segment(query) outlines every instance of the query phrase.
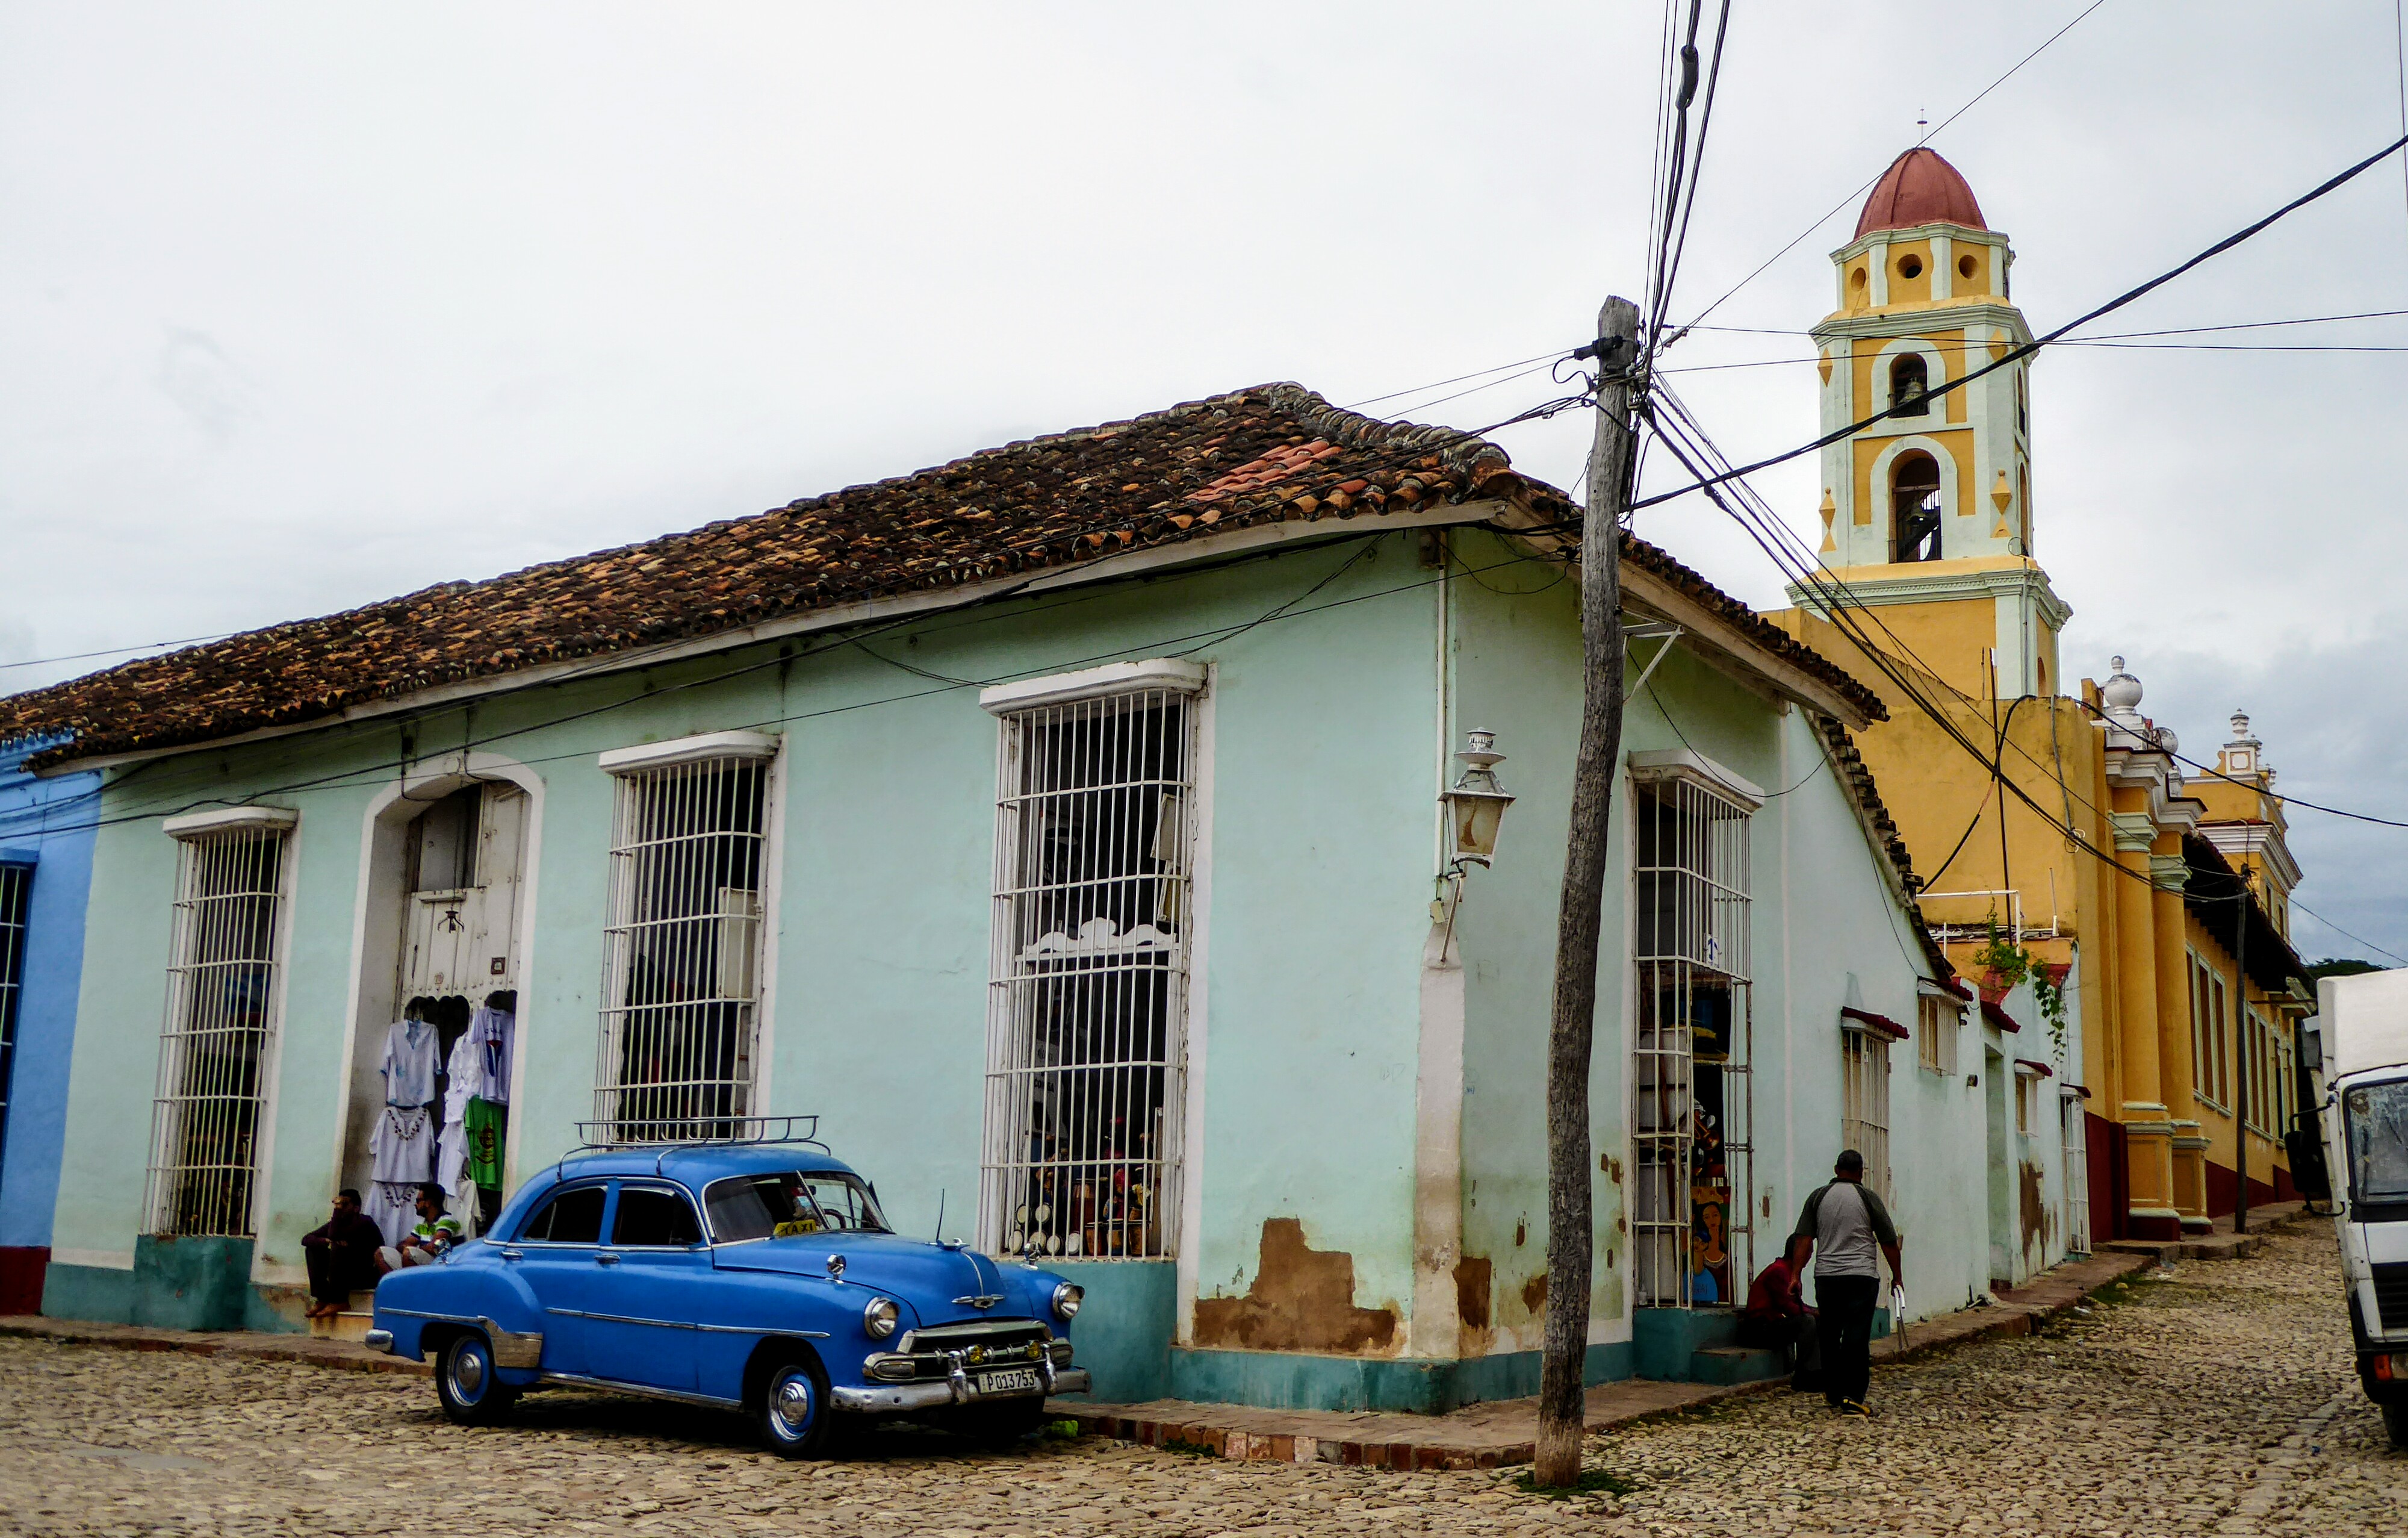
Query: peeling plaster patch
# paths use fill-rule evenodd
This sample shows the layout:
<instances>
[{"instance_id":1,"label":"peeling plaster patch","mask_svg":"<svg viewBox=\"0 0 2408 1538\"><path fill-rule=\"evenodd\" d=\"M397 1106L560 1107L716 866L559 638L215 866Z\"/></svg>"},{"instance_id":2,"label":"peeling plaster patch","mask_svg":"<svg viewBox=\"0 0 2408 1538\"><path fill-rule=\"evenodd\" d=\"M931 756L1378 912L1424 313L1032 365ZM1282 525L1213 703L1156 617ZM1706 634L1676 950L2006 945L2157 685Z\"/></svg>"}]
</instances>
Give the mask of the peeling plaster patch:
<instances>
[{"instance_id":1,"label":"peeling plaster patch","mask_svg":"<svg viewBox=\"0 0 2408 1538\"><path fill-rule=\"evenodd\" d=\"M2042 1198L2042 1172L2035 1163L2022 1160L2019 1164L2019 1190L2024 1250L2028 1259L2036 1264L2035 1244L2039 1255L2045 1256L2053 1226L2049 1210Z\"/></svg>"},{"instance_id":2,"label":"peeling plaster patch","mask_svg":"<svg viewBox=\"0 0 2408 1538\"><path fill-rule=\"evenodd\" d=\"M1398 1341L1397 1308L1364 1309L1354 1306L1354 1268L1351 1253L1309 1248L1300 1219L1282 1216L1263 1222L1256 1278L1244 1296L1198 1299L1195 1306L1195 1338L1199 1345L1253 1349L1369 1354L1392 1352Z\"/></svg>"},{"instance_id":3,"label":"peeling plaster patch","mask_svg":"<svg viewBox=\"0 0 2408 1538\"><path fill-rule=\"evenodd\" d=\"M1617 1186L1622 1186L1624 1179L1624 1171L1621 1161L1610 1154L1601 1157L1600 1168L1608 1176L1611 1183Z\"/></svg>"},{"instance_id":4,"label":"peeling plaster patch","mask_svg":"<svg viewBox=\"0 0 2408 1538\"><path fill-rule=\"evenodd\" d=\"M1455 1285L1458 1315L1466 1328L1484 1330L1489 1326L1491 1317L1492 1264L1486 1258L1465 1256L1455 1265L1453 1272Z\"/></svg>"},{"instance_id":5,"label":"peeling plaster patch","mask_svg":"<svg viewBox=\"0 0 2408 1538\"><path fill-rule=\"evenodd\" d=\"M1548 1289L1548 1279L1546 1273L1542 1272L1527 1279L1521 1290L1521 1296L1526 1311L1535 1318L1542 1315Z\"/></svg>"},{"instance_id":6,"label":"peeling plaster patch","mask_svg":"<svg viewBox=\"0 0 2408 1538\"><path fill-rule=\"evenodd\" d=\"M1527 1226L1526 1219L1517 1221L1513 1243L1517 1248L1526 1245Z\"/></svg>"}]
</instances>

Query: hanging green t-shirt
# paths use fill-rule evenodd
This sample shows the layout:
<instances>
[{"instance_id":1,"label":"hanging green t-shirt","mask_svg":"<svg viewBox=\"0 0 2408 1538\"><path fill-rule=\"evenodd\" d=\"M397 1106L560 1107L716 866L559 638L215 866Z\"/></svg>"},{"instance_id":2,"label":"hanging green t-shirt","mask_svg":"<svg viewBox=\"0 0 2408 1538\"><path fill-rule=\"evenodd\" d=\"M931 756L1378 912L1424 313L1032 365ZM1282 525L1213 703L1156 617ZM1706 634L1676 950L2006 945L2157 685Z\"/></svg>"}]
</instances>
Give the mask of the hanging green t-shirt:
<instances>
[{"instance_id":1,"label":"hanging green t-shirt","mask_svg":"<svg viewBox=\"0 0 2408 1538\"><path fill-rule=\"evenodd\" d=\"M462 1117L467 1142L467 1169L472 1183L479 1187L498 1190L502 1184L507 1105L474 1097L467 1101Z\"/></svg>"}]
</instances>

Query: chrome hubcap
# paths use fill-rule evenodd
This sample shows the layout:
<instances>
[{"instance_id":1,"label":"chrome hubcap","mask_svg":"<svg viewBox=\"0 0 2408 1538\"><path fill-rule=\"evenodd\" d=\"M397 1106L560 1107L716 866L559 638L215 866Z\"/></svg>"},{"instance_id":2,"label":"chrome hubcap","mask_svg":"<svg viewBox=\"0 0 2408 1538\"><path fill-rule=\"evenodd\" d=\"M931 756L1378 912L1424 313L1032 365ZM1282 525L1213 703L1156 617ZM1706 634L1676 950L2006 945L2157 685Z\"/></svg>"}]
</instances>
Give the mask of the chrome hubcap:
<instances>
[{"instance_id":1,"label":"chrome hubcap","mask_svg":"<svg viewBox=\"0 0 2408 1538\"><path fill-rule=\"evenodd\" d=\"M481 1355L474 1350L463 1349L455 1354L452 1373L454 1387L460 1397L466 1400L473 1400L479 1396L485 1383L485 1367Z\"/></svg>"},{"instance_id":2,"label":"chrome hubcap","mask_svg":"<svg viewBox=\"0 0 2408 1538\"><path fill-rule=\"evenodd\" d=\"M807 1429L812 1416L812 1396L810 1382L799 1376L785 1379L778 1385L772 1397L772 1412L783 1433L799 1437Z\"/></svg>"}]
</instances>

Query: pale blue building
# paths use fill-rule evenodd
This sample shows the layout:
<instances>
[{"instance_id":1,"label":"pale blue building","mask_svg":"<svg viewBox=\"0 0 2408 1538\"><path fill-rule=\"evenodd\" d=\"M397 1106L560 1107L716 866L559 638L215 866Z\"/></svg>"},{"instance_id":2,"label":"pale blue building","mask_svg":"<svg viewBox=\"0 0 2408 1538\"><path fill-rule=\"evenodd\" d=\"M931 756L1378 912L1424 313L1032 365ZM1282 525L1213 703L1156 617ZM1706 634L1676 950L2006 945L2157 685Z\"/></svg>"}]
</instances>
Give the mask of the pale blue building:
<instances>
[{"instance_id":1,"label":"pale blue building","mask_svg":"<svg viewBox=\"0 0 2408 1538\"><path fill-rule=\"evenodd\" d=\"M371 1186L394 1146L379 1070L393 1024L413 999L515 1006L505 1161L512 1181L604 1130L811 1112L905 1229L1048 1258L1091 1289L1078 1330L1100 1396L1434 1409L1534 1389L1544 1280L1543 1048L1580 682L1571 504L1477 438L1369 420L1280 384L1028 442L685 534L231 639L0 703L0 729L76 732L37 766L103 777L89 944L46 1313L193 1325L299 1328L300 1240L338 1186ZM1980 1097L1890 1043L1934 1030L1977 1037L1915 913L1902 850L1846 734L1882 711L1866 688L1653 547L1627 540L1623 578L1633 654L1592 1087L1598 1180L1592 1375L1720 1375L1762 1366L1714 1353L1741 1292L1844 1140L1868 1146L1910 1231L1910 1290L1942 1308L1987 1285ZM1486 865L1461 857L1449 805L1473 730L1492 733L1509 808Z\"/></svg>"},{"instance_id":2,"label":"pale blue building","mask_svg":"<svg viewBox=\"0 0 2408 1538\"><path fill-rule=\"evenodd\" d=\"M53 1208L58 1184L101 777L90 771L38 779L22 767L27 756L64 746L64 737L0 738L0 1315L38 1313L50 1250Z\"/></svg>"}]
</instances>

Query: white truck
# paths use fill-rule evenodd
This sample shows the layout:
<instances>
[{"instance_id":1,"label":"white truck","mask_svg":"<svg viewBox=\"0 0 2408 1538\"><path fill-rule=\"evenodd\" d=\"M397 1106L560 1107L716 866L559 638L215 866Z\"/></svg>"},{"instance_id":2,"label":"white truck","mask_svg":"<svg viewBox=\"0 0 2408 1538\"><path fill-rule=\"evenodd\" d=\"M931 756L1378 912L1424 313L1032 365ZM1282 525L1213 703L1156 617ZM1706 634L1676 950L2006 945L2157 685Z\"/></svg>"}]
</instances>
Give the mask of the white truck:
<instances>
[{"instance_id":1,"label":"white truck","mask_svg":"<svg viewBox=\"0 0 2408 1538\"><path fill-rule=\"evenodd\" d=\"M2312 1066L2317 1069L2326 1090L2322 1128L2358 1373L2369 1397L2381 1408L2392 1445L2408 1449L2408 969L2322 979Z\"/></svg>"}]
</instances>

